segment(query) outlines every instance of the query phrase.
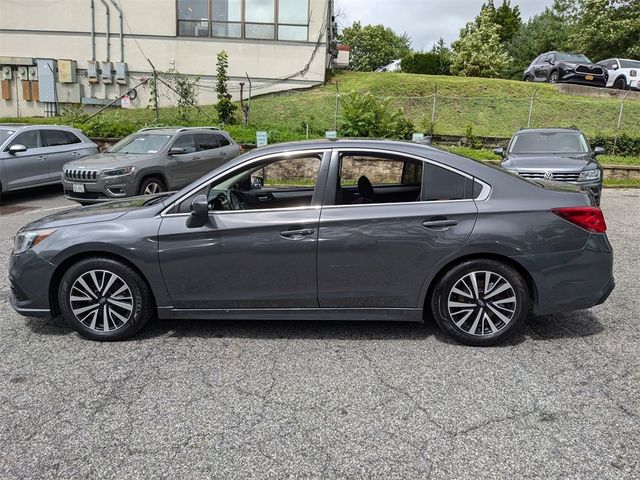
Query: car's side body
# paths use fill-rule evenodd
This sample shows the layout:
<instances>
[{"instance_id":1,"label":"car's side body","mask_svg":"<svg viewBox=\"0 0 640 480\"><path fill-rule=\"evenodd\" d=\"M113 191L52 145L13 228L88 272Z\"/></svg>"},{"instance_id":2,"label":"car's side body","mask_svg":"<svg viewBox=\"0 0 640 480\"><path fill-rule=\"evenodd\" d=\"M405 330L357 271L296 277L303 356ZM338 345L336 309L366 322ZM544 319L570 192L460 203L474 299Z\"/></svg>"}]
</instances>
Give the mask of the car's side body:
<instances>
[{"instance_id":1,"label":"car's side body","mask_svg":"<svg viewBox=\"0 0 640 480\"><path fill-rule=\"evenodd\" d=\"M608 59L598 62L599 65L607 69L609 77L608 78L607 87L622 89L640 90L640 61L634 60L615 58Z\"/></svg>"},{"instance_id":2,"label":"car's side body","mask_svg":"<svg viewBox=\"0 0 640 480\"><path fill-rule=\"evenodd\" d=\"M525 71L523 75L523 80L537 82L560 83L558 82L574 83L591 86L603 87L607 85L608 73L602 66L594 64L585 57L581 55L569 54L562 52L551 51L538 56ZM574 61L564 60L572 57L576 57Z\"/></svg>"},{"instance_id":3,"label":"car's side body","mask_svg":"<svg viewBox=\"0 0 640 480\"><path fill-rule=\"evenodd\" d=\"M98 147L79 130L65 126L49 125L0 125L4 140L0 142L0 192L9 192L29 188L60 183L63 165L71 160L83 158L98 153ZM10 151L11 147L25 147L24 151Z\"/></svg>"},{"instance_id":4,"label":"car's side body","mask_svg":"<svg viewBox=\"0 0 640 480\"><path fill-rule=\"evenodd\" d=\"M12 258L10 272L13 308L24 315L47 316L58 311L56 292L65 269L87 256L107 256L121 260L141 273L150 287L161 318L254 319L333 319L422 321L429 294L438 278L456 263L473 258L497 259L519 271L528 284L535 313L543 313L588 308L605 300L613 287L611 248L605 235L588 232L550 212L553 208L590 206L588 196L576 190L540 186L485 164L417 144L369 141L325 141L280 145L259 149L226 164L176 194L148 207L141 198L59 214L31 224L26 229L61 228L55 242L49 241ZM263 162L270 157L312 153L322 160L311 202L305 207L252 211L211 212L206 223L190 227L190 214L176 209L206 184L244 166ZM462 200L420 200L409 203L336 204L337 171L341 152L375 152L421 163L424 169L433 166L464 176L472 187Z\"/></svg>"},{"instance_id":5,"label":"car's side body","mask_svg":"<svg viewBox=\"0 0 640 480\"><path fill-rule=\"evenodd\" d=\"M183 187L240 154L240 148L227 132L211 127L178 128L148 128L136 133L141 133L165 136L168 140L162 149L144 154L124 154L105 152L79 161L69 162L64 166L63 185L66 198L85 204L100 203L139 195L142 183L147 179L155 178L163 185L162 191L177 190ZM133 168L129 174L107 176L103 173L125 166ZM171 153L181 149L179 154Z\"/></svg>"}]
</instances>

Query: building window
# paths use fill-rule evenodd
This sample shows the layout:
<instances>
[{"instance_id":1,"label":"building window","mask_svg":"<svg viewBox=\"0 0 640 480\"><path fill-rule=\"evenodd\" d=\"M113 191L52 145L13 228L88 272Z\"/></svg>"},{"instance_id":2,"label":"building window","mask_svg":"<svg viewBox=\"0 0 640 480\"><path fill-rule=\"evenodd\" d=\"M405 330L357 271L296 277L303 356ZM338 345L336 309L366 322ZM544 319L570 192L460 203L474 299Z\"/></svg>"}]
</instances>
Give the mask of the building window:
<instances>
[{"instance_id":1,"label":"building window","mask_svg":"<svg viewBox=\"0 0 640 480\"><path fill-rule=\"evenodd\" d=\"M260 40L308 41L309 8L308 0L178 0L177 36L202 37L240 38Z\"/></svg>"}]
</instances>

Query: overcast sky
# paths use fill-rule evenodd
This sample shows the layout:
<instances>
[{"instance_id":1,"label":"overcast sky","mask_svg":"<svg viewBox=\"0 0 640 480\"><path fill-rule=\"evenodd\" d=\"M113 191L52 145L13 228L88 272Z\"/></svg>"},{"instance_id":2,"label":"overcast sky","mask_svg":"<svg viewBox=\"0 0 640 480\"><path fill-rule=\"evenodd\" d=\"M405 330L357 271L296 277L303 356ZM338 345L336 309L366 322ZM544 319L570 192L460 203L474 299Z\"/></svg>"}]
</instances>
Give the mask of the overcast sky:
<instances>
[{"instance_id":1,"label":"overcast sky","mask_svg":"<svg viewBox=\"0 0 640 480\"><path fill-rule=\"evenodd\" d=\"M391 28L398 33L406 33L412 38L412 46L415 50L430 49L442 36L448 44L458 38L459 30L469 21L473 20L480 10L483 0L336 0L336 11L345 15L339 19L340 26L349 25L358 20L365 24L376 24L380 23ZM543 11L545 7L552 4L554 0L511 0L511 5L519 5L523 20ZM503 0L493 0L497 7Z\"/></svg>"}]
</instances>

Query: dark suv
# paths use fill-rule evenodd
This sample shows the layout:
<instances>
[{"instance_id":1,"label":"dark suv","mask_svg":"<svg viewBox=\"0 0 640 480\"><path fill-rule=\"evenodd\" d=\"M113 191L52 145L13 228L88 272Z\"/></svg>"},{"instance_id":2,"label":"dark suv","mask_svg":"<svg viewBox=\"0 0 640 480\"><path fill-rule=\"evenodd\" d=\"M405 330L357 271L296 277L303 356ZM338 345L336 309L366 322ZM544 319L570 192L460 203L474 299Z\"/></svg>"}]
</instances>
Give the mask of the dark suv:
<instances>
[{"instance_id":1,"label":"dark suv","mask_svg":"<svg viewBox=\"0 0 640 480\"><path fill-rule=\"evenodd\" d=\"M524 129L517 132L512 138L506 151L502 148L495 149L495 153L502 157L501 167L528 179L563 182L580 186L582 190L591 192L597 205L600 204L603 176L603 169L596 159L598 155L606 153L603 148L597 147L592 150L584 134L576 129Z\"/></svg>"},{"instance_id":2,"label":"dark suv","mask_svg":"<svg viewBox=\"0 0 640 480\"><path fill-rule=\"evenodd\" d=\"M558 52L553 51L545 53L537 57L524 72L523 80L526 81L556 83L560 82L575 83L592 86L605 87L608 79L608 71L600 65L594 64L585 56L581 54Z\"/></svg>"}]
</instances>

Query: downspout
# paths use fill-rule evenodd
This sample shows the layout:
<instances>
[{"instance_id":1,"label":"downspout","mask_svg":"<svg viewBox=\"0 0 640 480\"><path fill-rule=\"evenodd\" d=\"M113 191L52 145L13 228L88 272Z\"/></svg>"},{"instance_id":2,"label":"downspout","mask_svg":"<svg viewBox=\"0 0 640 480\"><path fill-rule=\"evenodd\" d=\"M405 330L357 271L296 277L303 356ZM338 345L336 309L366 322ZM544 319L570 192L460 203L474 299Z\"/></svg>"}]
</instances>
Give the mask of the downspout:
<instances>
[{"instance_id":1,"label":"downspout","mask_svg":"<svg viewBox=\"0 0 640 480\"><path fill-rule=\"evenodd\" d=\"M106 61L109 62L110 60L110 11L108 3L104 0L100 0L103 5L105 6L106 10L106 34L107 50Z\"/></svg>"},{"instance_id":2,"label":"downspout","mask_svg":"<svg viewBox=\"0 0 640 480\"><path fill-rule=\"evenodd\" d=\"M95 27L95 5L94 0L90 0L91 18L91 31L92 53L92 61L96 61L96 50Z\"/></svg>"},{"instance_id":3,"label":"downspout","mask_svg":"<svg viewBox=\"0 0 640 480\"><path fill-rule=\"evenodd\" d=\"M120 51L120 62L124 64L124 50L123 27L123 14L122 10L116 1L117 0L111 0L111 2L118 12L119 16L119 29Z\"/></svg>"}]
</instances>

